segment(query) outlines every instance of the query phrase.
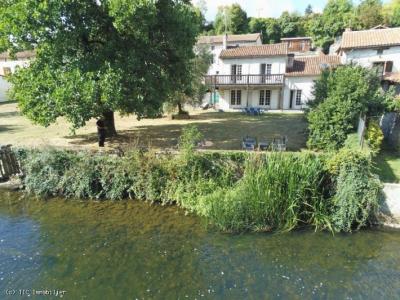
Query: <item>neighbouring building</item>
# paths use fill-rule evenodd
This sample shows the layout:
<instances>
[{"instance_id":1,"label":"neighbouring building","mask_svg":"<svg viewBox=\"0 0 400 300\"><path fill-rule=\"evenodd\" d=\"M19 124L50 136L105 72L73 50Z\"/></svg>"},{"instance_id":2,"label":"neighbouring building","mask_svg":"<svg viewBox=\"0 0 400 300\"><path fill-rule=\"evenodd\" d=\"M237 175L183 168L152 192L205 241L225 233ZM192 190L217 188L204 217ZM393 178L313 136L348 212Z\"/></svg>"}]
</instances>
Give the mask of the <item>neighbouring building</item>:
<instances>
[{"instance_id":1,"label":"neighbouring building","mask_svg":"<svg viewBox=\"0 0 400 300\"><path fill-rule=\"evenodd\" d=\"M35 57L35 51L23 51L17 53L12 58L9 54L5 52L0 54L0 102L7 101L7 93L10 87L10 85L6 78L7 75L14 73L17 68L21 67L25 67L29 65L30 60Z\"/></svg>"},{"instance_id":2,"label":"neighbouring building","mask_svg":"<svg viewBox=\"0 0 400 300\"><path fill-rule=\"evenodd\" d=\"M312 51L312 39L309 37L294 37L290 38L282 38L280 42L285 43L288 45L288 50L290 53L294 53L299 55Z\"/></svg>"},{"instance_id":3,"label":"neighbouring building","mask_svg":"<svg viewBox=\"0 0 400 300\"><path fill-rule=\"evenodd\" d=\"M383 88L386 90L391 86L395 86L398 94L400 94L400 27L396 28L387 28L383 26L379 26L369 30L355 31L348 29L343 33L337 52L340 55L342 64L357 64L367 68L373 68L382 79Z\"/></svg>"},{"instance_id":4,"label":"neighbouring building","mask_svg":"<svg viewBox=\"0 0 400 300\"><path fill-rule=\"evenodd\" d=\"M209 36L201 36L198 40L197 47L206 47L210 52L213 56L213 60L208 72L208 75L216 75L220 73L223 64L219 57L221 52L225 49L229 49L241 47L245 47L255 45L262 45L262 37L260 33L256 34L229 35Z\"/></svg>"}]
</instances>

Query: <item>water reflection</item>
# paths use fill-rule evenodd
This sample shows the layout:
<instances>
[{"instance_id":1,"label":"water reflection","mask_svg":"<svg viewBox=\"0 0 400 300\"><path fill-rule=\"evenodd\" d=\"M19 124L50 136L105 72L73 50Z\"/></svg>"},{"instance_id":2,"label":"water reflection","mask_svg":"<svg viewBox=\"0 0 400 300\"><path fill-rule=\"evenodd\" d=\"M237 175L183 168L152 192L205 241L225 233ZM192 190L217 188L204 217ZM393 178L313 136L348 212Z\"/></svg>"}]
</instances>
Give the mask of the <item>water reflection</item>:
<instances>
[{"instance_id":1,"label":"water reflection","mask_svg":"<svg viewBox=\"0 0 400 300\"><path fill-rule=\"evenodd\" d=\"M19 199L19 194L0 194L0 241L0 275L3 279L0 283L1 292L6 288L62 289L67 291L66 298L109 299L186 299L214 298L237 299L309 298L340 299L344 298L363 299L398 299L400 295L400 232L366 231L358 234L332 236L326 233L315 233L307 231L276 235L257 234L235 235L222 234L206 226L200 219L185 214L174 207L158 207L139 202L105 202L101 203L57 200L39 201L32 199Z\"/></svg>"}]
</instances>

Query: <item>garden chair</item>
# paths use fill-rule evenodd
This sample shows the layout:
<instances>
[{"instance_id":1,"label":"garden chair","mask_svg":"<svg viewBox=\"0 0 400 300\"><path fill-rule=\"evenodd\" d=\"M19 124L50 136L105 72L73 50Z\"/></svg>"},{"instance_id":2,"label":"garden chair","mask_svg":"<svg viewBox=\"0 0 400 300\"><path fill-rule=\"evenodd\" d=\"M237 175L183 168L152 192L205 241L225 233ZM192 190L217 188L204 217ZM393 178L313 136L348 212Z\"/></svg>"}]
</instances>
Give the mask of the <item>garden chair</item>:
<instances>
[{"instance_id":1,"label":"garden chair","mask_svg":"<svg viewBox=\"0 0 400 300\"><path fill-rule=\"evenodd\" d=\"M250 151L254 151L256 148L257 143L255 138L247 136L248 137L243 138L242 143L242 149L245 150Z\"/></svg>"}]
</instances>

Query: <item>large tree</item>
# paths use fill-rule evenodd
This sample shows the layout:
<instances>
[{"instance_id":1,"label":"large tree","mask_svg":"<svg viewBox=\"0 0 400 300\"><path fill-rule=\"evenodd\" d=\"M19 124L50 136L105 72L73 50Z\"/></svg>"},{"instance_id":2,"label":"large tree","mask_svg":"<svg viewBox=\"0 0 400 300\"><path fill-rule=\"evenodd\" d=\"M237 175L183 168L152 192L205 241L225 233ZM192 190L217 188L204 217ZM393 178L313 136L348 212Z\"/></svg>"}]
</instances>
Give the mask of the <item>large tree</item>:
<instances>
[{"instance_id":1,"label":"large tree","mask_svg":"<svg viewBox=\"0 0 400 300\"><path fill-rule=\"evenodd\" d=\"M21 112L38 124L48 126L62 116L68 120L74 129L82 126L92 118L103 118L110 134L115 133L114 112L125 114L135 114L138 118L157 115L169 95L187 84L187 77L190 61L194 57L193 48L198 31L199 19L189 0L62 0L55 1L34 0L2 0L0 4L0 51L7 50L13 52L24 49L36 49L36 58L29 67L18 71L11 78L14 98L18 101Z\"/></svg>"},{"instance_id":2,"label":"large tree","mask_svg":"<svg viewBox=\"0 0 400 300\"><path fill-rule=\"evenodd\" d=\"M383 11L384 19L387 24L396 27L400 26L400 0L392 0L391 2L385 5L384 4Z\"/></svg>"},{"instance_id":3,"label":"large tree","mask_svg":"<svg viewBox=\"0 0 400 300\"><path fill-rule=\"evenodd\" d=\"M215 21L214 26L216 34L221 34L225 33L226 28L227 33L234 34L240 34L248 32L248 22L247 13L242 9L240 5L235 4L228 6L222 6L218 8L218 12Z\"/></svg>"},{"instance_id":4,"label":"large tree","mask_svg":"<svg viewBox=\"0 0 400 300\"><path fill-rule=\"evenodd\" d=\"M346 27L353 27L356 23L356 17L352 3L350 0L329 0L327 4L324 9L322 14L314 16L311 22L308 26L309 33L314 39L316 45L322 47L326 50L333 42L336 37L342 34Z\"/></svg>"},{"instance_id":5,"label":"large tree","mask_svg":"<svg viewBox=\"0 0 400 300\"><path fill-rule=\"evenodd\" d=\"M361 29L370 29L374 27L383 23L384 19L382 11L382 0L362 0L357 9L357 16L359 24Z\"/></svg>"}]
</instances>

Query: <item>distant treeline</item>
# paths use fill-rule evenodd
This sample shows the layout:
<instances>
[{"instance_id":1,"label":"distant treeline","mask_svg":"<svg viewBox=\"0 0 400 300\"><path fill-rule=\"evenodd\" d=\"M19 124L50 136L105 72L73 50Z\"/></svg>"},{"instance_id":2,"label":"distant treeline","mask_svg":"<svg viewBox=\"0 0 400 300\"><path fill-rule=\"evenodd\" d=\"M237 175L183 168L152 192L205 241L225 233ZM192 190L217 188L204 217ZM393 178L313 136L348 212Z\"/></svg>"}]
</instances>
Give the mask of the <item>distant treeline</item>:
<instances>
[{"instance_id":1,"label":"distant treeline","mask_svg":"<svg viewBox=\"0 0 400 300\"><path fill-rule=\"evenodd\" d=\"M356 30L369 29L382 24L391 27L395 27L400 26L400 0L392 0L387 4L383 4L381 0L362 0L358 5L354 5L351 0L329 0L322 13L314 12L313 8L310 4L303 14L296 13L283 12L279 18L262 18L248 17L246 12L237 3L230 6L220 7L215 19L213 22L206 22L203 17L203 34L209 35L220 34L224 33L226 28L228 33L234 34L257 33L263 33L263 43L274 43L279 42L281 38L287 37L304 36L311 36L314 40L316 46L326 49L334 42L335 37L339 36L347 27ZM205 12L206 7L200 8L199 11Z\"/></svg>"}]
</instances>

